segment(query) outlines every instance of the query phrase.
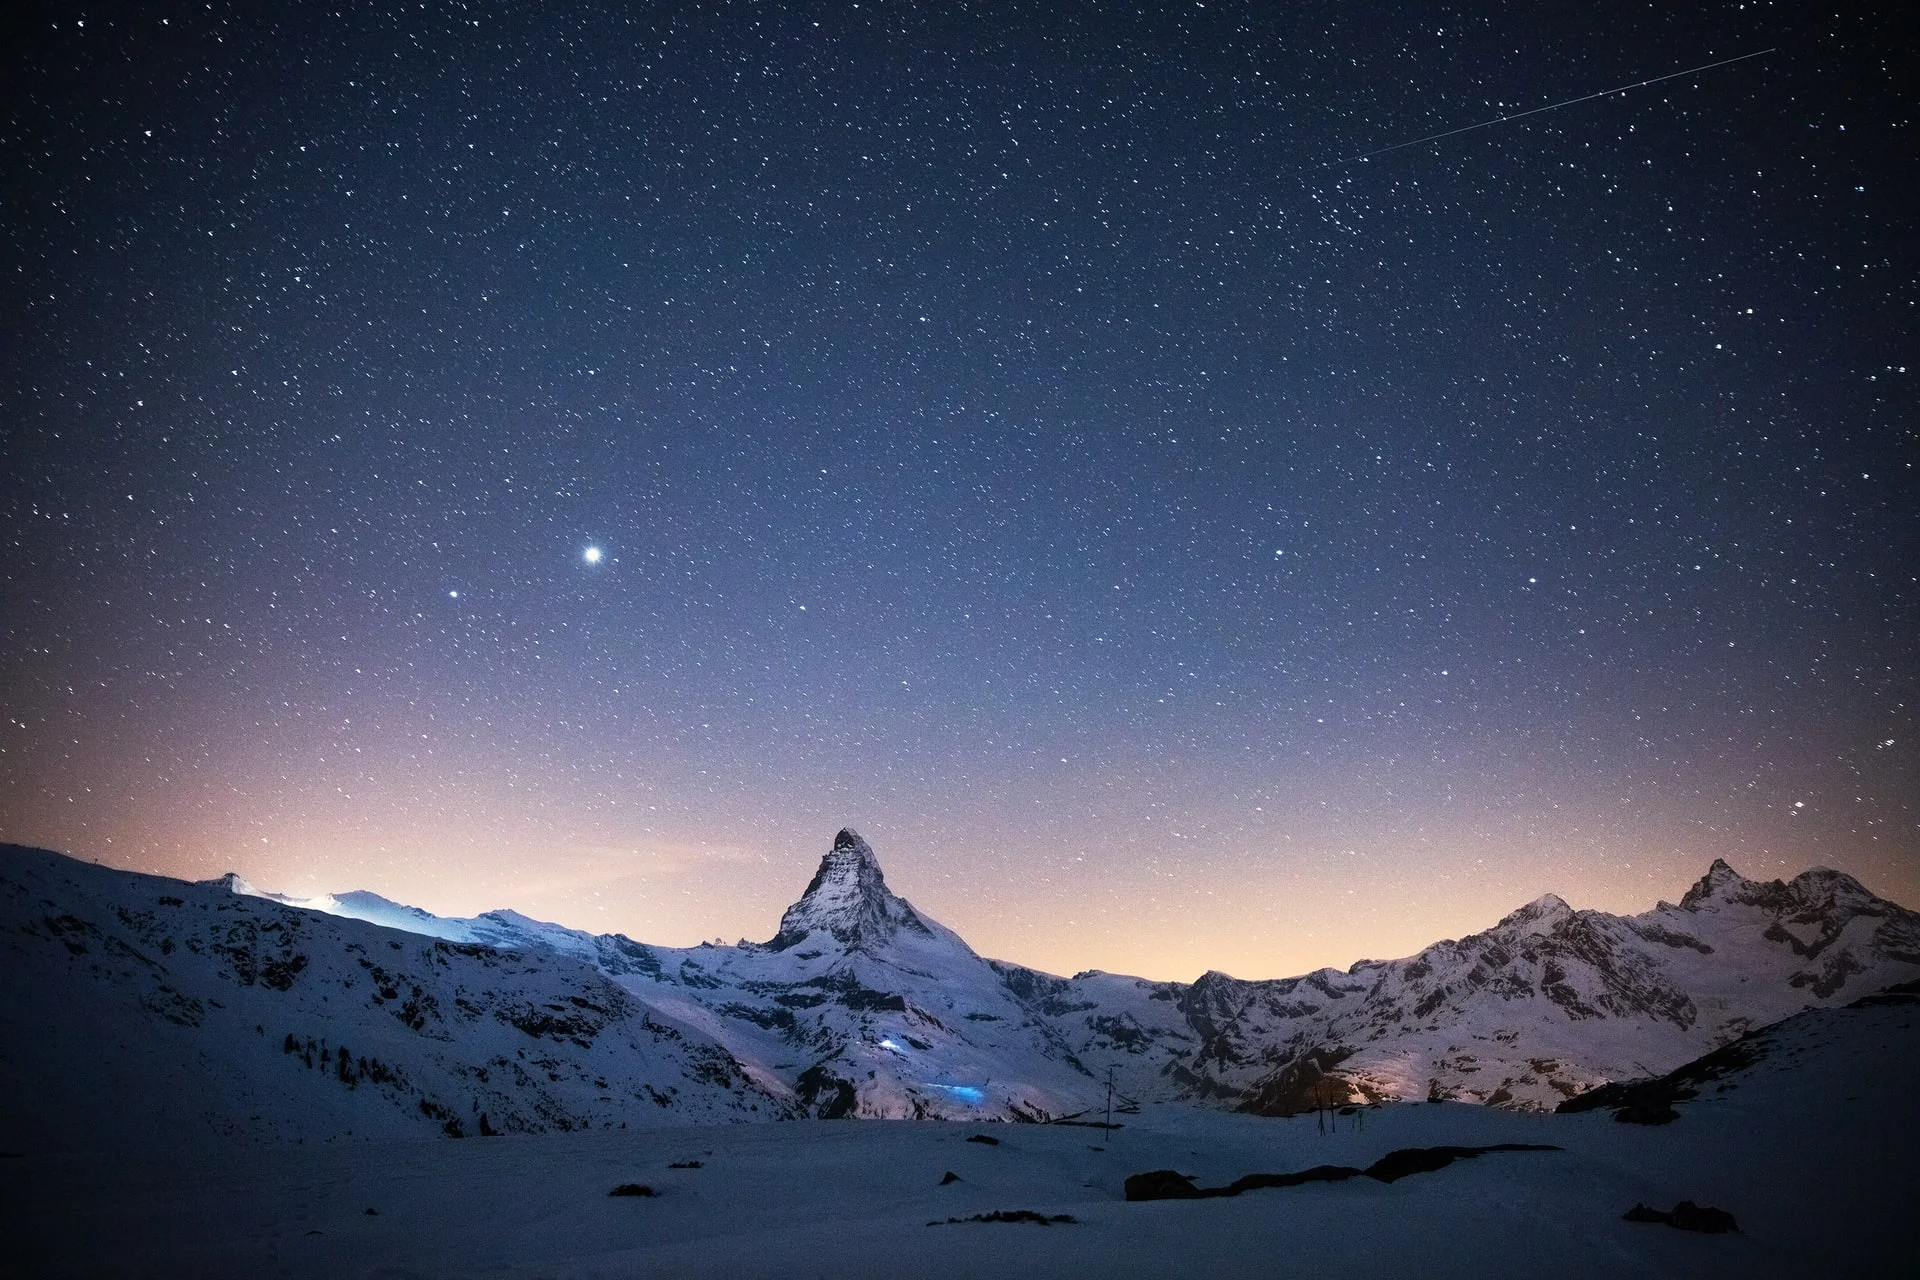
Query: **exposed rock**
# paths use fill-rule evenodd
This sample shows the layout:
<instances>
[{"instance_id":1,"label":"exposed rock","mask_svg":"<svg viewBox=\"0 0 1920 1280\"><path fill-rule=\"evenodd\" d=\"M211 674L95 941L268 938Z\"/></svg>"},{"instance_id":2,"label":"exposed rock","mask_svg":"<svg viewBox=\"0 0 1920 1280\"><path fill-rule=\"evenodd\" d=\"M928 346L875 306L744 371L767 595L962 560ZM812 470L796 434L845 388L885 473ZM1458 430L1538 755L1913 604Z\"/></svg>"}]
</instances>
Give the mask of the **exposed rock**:
<instances>
[{"instance_id":1,"label":"exposed rock","mask_svg":"<svg viewBox=\"0 0 1920 1280\"><path fill-rule=\"evenodd\" d=\"M1700 1206L1689 1200L1682 1200L1670 1211L1662 1211L1638 1202L1622 1216L1627 1221L1664 1224L1678 1229L1711 1234L1722 1234L1740 1231L1736 1221L1730 1212L1710 1206Z\"/></svg>"},{"instance_id":2,"label":"exposed rock","mask_svg":"<svg viewBox=\"0 0 1920 1280\"><path fill-rule=\"evenodd\" d=\"M1249 1190L1288 1187L1314 1182L1337 1182L1361 1175L1367 1171L1345 1166L1321 1165L1297 1172L1282 1174L1252 1174L1243 1176L1219 1191L1218 1194L1237 1195Z\"/></svg>"},{"instance_id":3,"label":"exposed rock","mask_svg":"<svg viewBox=\"0 0 1920 1280\"><path fill-rule=\"evenodd\" d=\"M1679 1118L1672 1104L1697 1097L1700 1086L1750 1066L1763 1059L1770 1042L1771 1026L1749 1032L1739 1039L1655 1079L1606 1084L1565 1100L1556 1107L1557 1112L1572 1113L1609 1108L1616 1109L1615 1119L1626 1123L1663 1124Z\"/></svg>"},{"instance_id":4,"label":"exposed rock","mask_svg":"<svg viewBox=\"0 0 1920 1280\"><path fill-rule=\"evenodd\" d=\"M1632 917L1579 909L1545 893L1476 935L1435 943L1414 956L1255 982L1212 970L1190 984L1155 982L1088 970L1067 979L976 956L965 942L889 891L872 849L852 830L841 831L769 944L675 952L544 925L504 910L459 923L350 893L329 900L404 927L469 933L497 945L556 948L596 963L639 997L694 1002L716 1017L699 1024L813 1114L1018 1119L1073 1113L1100 1099L1093 1083L1117 1066L1134 1093L1157 1100L1211 1103L1279 1116L1367 1101L1418 1097L1544 1111L1601 1083L1663 1071L1763 1023L1920 973L1920 915L1876 897L1844 874L1817 868L1785 882L1752 882L1718 861L1681 900ZM1668 1105L1633 1109L1626 1120L1664 1121ZM827 1077L851 1084L855 1100L845 1105ZM811 1063L824 1074L802 1084L792 1072Z\"/></svg>"},{"instance_id":5,"label":"exposed rock","mask_svg":"<svg viewBox=\"0 0 1920 1280\"><path fill-rule=\"evenodd\" d=\"M1208 1194L1199 1189L1190 1178L1170 1169L1162 1169L1129 1176L1124 1181L1124 1198L1129 1201L1202 1198Z\"/></svg>"},{"instance_id":6,"label":"exposed rock","mask_svg":"<svg viewBox=\"0 0 1920 1280\"><path fill-rule=\"evenodd\" d=\"M1389 1183L1413 1174L1436 1171L1462 1159L1471 1159L1490 1152L1523 1151L1561 1151L1556 1145L1504 1143L1477 1147L1449 1146L1401 1149L1390 1152L1365 1170L1366 1176Z\"/></svg>"},{"instance_id":7,"label":"exposed rock","mask_svg":"<svg viewBox=\"0 0 1920 1280\"><path fill-rule=\"evenodd\" d=\"M1085 970L1069 980L978 957L964 941L890 891L867 842L842 830L770 944L653 949L616 935L591 935L502 910L454 921L364 893L274 902L236 876L206 887L159 881L9 848L0 871L37 887L0 906L0 929L40 971L115 973L116 1002L166 1034L223 1035L227 1023L298 1038L305 1067L331 1029L325 1074L344 1090L384 1091L400 1111L451 1131L485 1113L481 1134L621 1125L635 1106L741 1119L802 1115L1044 1121L1100 1111L1108 1079L1139 1099L1212 1103L1272 1115L1415 1097L1527 1109L1608 1105L1626 1122L1667 1123L1698 1081L1662 1093L1639 1080L1590 1097L1592 1086L1665 1071L1764 1023L1920 975L1920 915L1874 896L1845 874L1817 868L1785 882L1751 882L1720 861L1682 899L1631 918L1580 910L1544 894L1480 933L1435 943L1414 956L1255 982L1212 971L1188 985ZM346 925L360 920L443 940L424 945ZM338 1039L370 1052L341 1072ZM244 1018L225 998L237 989L248 1003Z\"/></svg>"},{"instance_id":8,"label":"exposed rock","mask_svg":"<svg viewBox=\"0 0 1920 1280\"><path fill-rule=\"evenodd\" d=\"M1332 1072L1339 1063L1352 1055L1352 1049L1335 1047L1309 1049L1258 1082L1251 1097L1241 1104L1240 1110L1261 1115L1284 1117L1349 1104L1356 1095L1351 1083Z\"/></svg>"},{"instance_id":9,"label":"exposed rock","mask_svg":"<svg viewBox=\"0 0 1920 1280\"><path fill-rule=\"evenodd\" d=\"M1298 1172L1279 1174L1258 1173L1246 1175L1223 1187L1197 1187L1190 1177L1168 1169L1128 1176L1123 1187L1126 1200L1189 1199L1237 1196L1251 1190L1297 1186L1313 1182L1336 1182L1362 1176L1389 1183L1414 1174L1436 1171L1462 1159L1471 1159L1490 1152L1523 1151L1559 1151L1558 1146L1507 1143L1476 1147L1448 1146L1394 1150L1364 1170L1346 1166L1322 1165Z\"/></svg>"},{"instance_id":10,"label":"exposed rock","mask_svg":"<svg viewBox=\"0 0 1920 1280\"><path fill-rule=\"evenodd\" d=\"M857 1090L852 1082L831 1074L822 1066L817 1064L801 1073L796 1082L795 1092L802 1106L810 1114L820 1119L838 1119L853 1115L857 1102Z\"/></svg>"},{"instance_id":11,"label":"exposed rock","mask_svg":"<svg viewBox=\"0 0 1920 1280\"><path fill-rule=\"evenodd\" d=\"M764 947L777 952L796 946L817 931L825 932L844 945L855 949L880 945L903 929L931 936L931 931L907 901L890 892L871 847L853 830L842 829L801 898L784 912L779 931Z\"/></svg>"}]
</instances>

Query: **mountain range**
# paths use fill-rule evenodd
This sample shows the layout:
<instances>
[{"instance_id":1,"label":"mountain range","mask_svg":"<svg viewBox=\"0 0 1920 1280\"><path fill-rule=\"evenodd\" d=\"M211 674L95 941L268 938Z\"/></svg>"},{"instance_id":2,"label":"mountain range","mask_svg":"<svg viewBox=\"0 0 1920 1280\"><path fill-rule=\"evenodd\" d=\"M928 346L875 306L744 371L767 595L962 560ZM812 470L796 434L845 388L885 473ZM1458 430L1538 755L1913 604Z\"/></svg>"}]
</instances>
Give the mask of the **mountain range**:
<instances>
[{"instance_id":1,"label":"mountain range","mask_svg":"<svg viewBox=\"0 0 1920 1280\"><path fill-rule=\"evenodd\" d=\"M1875 896L1846 874L1817 868L1787 881L1749 881L1718 860L1679 900L1631 917L1574 909L1552 894L1520 907L1481 934L1436 943L1407 958L1252 982L1212 971L1187 984L1088 971L1066 978L984 957L890 889L869 844L845 830L768 942L672 949L531 920L510 910L447 919L361 891L307 901L266 895L235 875L196 884L113 870L23 846L0 846L0 950L12 978L0 1003L0 1144L46 1148L173 1142L185 1130L311 1141L436 1130L455 1136L800 1116L1045 1121L1083 1115L1106 1103L1110 1080L1123 1099L1193 1103L1275 1115L1365 1100L1450 1099L1541 1111L1599 1084L1658 1075L1805 1007L1835 1004L1920 976L1920 914Z\"/></svg>"}]
</instances>

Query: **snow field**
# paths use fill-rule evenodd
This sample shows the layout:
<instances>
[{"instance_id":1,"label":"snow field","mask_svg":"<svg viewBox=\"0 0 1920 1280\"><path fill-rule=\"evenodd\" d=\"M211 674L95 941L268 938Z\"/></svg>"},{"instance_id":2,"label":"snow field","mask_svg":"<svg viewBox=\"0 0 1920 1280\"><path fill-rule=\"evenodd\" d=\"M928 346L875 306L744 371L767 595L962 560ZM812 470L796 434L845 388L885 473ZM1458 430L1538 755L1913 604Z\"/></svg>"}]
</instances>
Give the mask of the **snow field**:
<instances>
[{"instance_id":1,"label":"snow field","mask_svg":"<svg viewBox=\"0 0 1920 1280\"><path fill-rule=\"evenodd\" d=\"M1655 1128L1618 1124L1605 1112L1555 1117L1456 1104L1390 1104L1322 1127L1313 1115L1278 1120L1168 1105L1147 1107L1116 1132L1072 1126L832 1121L697 1126L488 1139L255 1146L216 1144L172 1156L50 1156L0 1160L8 1232L36 1275L899 1277L903 1276L1738 1276L1897 1273L1919 1245L1906 1204L1920 1176L1910 1065L1920 1047L1920 1004L1811 1012L1783 1026L1764 1060L1681 1108L1681 1120ZM1172 1167L1208 1185L1327 1163L1363 1166L1397 1147L1551 1142L1565 1151L1492 1153L1387 1185L1360 1178L1203 1201L1124 1202L1126 1175ZM1739 1236L1700 1236L1619 1218L1636 1201L1668 1207L1681 1198L1729 1209L1742 1223ZM945 1224L945 1219L1014 1208L1074 1216L1075 1224ZM655 1187L655 1198L610 1198L609 1190L631 1180Z\"/></svg>"}]
</instances>

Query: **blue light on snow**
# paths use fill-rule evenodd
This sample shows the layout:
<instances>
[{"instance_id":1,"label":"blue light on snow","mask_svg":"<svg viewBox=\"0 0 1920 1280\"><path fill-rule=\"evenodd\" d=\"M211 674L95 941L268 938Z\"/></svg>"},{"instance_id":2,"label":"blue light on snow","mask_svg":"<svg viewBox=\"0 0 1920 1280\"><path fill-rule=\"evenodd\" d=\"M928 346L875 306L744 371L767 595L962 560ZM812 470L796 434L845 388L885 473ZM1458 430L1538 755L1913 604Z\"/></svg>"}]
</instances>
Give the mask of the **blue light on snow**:
<instances>
[{"instance_id":1,"label":"blue light on snow","mask_svg":"<svg viewBox=\"0 0 1920 1280\"><path fill-rule=\"evenodd\" d=\"M986 1095L984 1089L973 1086L936 1084L931 1086L949 1093L961 1100L970 1103L983 1103Z\"/></svg>"}]
</instances>

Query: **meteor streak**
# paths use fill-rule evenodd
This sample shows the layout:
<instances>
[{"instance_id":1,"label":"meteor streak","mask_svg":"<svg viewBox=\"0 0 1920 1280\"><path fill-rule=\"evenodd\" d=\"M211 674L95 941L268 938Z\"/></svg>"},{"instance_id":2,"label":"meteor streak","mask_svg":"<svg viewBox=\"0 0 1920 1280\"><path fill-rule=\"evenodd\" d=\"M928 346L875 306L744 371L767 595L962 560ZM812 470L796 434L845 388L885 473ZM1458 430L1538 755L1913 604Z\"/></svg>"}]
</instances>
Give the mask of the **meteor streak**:
<instances>
[{"instance_id":1,"label":"meteor streak","mask_svg":"<svg viewBox=\"0 0 1920 1280\"><path fill-rule=\"evenodd\" d=\"M1322 167L1360 162L1397 150L1432 142L1587 101L1619 94L1668 80L1694 75L1775 52L1777 47L1765 49L1569 99L1486 121L1436 133L1339 160L1326 162Z\"/></svg>"}]
</instances>

